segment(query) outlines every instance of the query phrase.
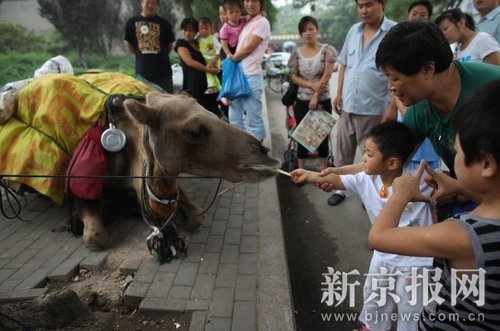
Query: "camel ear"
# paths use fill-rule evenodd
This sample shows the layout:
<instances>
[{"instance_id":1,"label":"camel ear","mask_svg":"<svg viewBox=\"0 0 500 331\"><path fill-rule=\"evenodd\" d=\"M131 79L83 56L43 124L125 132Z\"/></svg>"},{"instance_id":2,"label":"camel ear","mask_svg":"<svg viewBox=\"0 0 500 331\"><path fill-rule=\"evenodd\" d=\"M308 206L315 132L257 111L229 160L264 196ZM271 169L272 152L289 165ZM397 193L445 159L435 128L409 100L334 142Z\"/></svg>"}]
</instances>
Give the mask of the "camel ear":
<instances>
[{"instance_id":1,"label":"camel ear","mask_svg":"<svg viewBox=\"0 0 500 331\"><path fill-rule=\"evenodd\" d=\"M155 123L156 113L154 109L147 106L135 100L131 99L127 99L124 103L124 107L135 120L142 124L148 124Z\"/></svg>"}]
</instances>

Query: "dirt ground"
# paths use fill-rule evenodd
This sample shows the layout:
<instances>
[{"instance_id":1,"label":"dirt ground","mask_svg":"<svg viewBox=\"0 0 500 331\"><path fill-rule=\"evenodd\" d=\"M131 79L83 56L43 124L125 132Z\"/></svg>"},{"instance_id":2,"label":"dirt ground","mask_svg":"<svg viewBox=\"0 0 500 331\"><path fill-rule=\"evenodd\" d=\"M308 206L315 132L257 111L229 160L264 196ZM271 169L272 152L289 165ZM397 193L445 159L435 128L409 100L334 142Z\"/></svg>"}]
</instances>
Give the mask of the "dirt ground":
<instances>
[{"instance_id":1,"label":"dirt ground","mask_svg":"<svg viewBox=\"0 0 500 331\"><path fill-rule=\"evenodd\" d=\"M110 244L109 253L102 271L98 272L80 269L77 275L69 282L49 281L46 285L48 289L47 294L36 299L22 302L0 305L0 330L30 330L8 319L12 318L35 330L88 330L97 331L112 330L139 331L164 330L181 331L188 330L191 317L191 313L163 313L149 314L139 313L137 309L128 307L124 303L123 296L128 286L133 279L133 275L122 274L119 270L120 265L128 255L132 253L140 258L152 258L145 247L144 239L149 229L140 223L129 228L128 234L137 233L133 238L121 236L119 229L111 229L110 233L114 232L116 240L110 237Z\"/></svg>"}]
</instances>

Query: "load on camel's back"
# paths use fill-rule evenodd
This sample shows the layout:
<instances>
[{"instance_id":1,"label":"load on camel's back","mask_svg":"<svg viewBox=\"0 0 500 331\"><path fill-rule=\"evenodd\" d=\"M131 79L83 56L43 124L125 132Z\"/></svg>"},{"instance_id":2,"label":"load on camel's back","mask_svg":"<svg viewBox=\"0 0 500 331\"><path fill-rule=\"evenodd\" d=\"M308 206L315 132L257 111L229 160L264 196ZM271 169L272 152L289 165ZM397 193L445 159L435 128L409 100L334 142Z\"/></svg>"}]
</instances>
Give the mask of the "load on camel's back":
<instances>
[{"instance_id":1,"label":"load on camel's back","mask_svg":"<svg viewBox=\"0 0 500 331\"><path fill-rule=\"evenodd\" d=\"M126 178L106 180L105 194L130 196L151 221L153 227L160 228L164 222L168 222L176 212L184 217L184 225L189 230L195 230L201 223L201 211L180 188L175 176L181 173L222 178L232 182L258 182L275 175L280 165L279 161L267 155L267 149L257 140L248 134L224 122L198 104L193 98L183 95L173 95L151 92L151 88L128 76L116 73L104 73L75 76L63 74L47 75L36 79L20 91L17 96L17 112L5 123L0 125L0 173L19 175L41 175L41 177L5 177L29 186L60 204L64 202L65 178L48 178L43 176L65 174L72 154L84 133L97 122L107 103L111 105L108 120L124 133L126 144L122 150L108 153L108 176L118 175ZM103 249L108 241L108 234L103 222L103 199L93 200L74 198L73 216L83 222L83 241L89 249ZM106 98L110 94L143 96L147 93L145 100L141 101L121 96L110 101ZM145 176L142 180L136 177Z\"/></svg>"}]
</instances>

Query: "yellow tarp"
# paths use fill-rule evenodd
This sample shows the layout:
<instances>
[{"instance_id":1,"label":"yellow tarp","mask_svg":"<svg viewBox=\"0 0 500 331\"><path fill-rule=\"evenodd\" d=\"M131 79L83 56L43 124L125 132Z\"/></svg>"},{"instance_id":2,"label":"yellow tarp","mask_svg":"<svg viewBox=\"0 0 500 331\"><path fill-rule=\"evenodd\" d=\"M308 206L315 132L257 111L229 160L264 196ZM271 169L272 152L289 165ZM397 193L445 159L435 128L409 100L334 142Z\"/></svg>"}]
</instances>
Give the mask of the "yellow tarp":
<instances>
[{"instance_id":1,"label":"yellow tarp","mask_svg":"<svg viewBox=\"0 0 500 331\"><path fill-rule=\"evenodd\" d=\"M0 174L31 175L64 175L71 156L79 141L87 129L96 122L101 112L105 111L104 103L108 94L142 95L154 89L129 76L118 73L93 73L76 76L65 74L50 74L39 77L18 92L18 111L6 124L0 126ZM4 178L25 184L62 205L64 197L64 179L44 178ZM87 83L88 82L106 93L100 92Z\"/></svg>"}]
</instances>

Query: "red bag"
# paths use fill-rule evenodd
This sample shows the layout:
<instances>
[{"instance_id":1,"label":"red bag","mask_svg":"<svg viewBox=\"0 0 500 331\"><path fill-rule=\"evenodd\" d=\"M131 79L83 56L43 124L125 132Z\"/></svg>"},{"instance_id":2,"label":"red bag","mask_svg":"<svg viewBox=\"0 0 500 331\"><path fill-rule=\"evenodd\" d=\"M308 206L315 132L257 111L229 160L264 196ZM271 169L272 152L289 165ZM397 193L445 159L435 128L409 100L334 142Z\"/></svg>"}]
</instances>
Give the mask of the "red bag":
<instances>
[{"instance_id":1,"label":"red bag","mask_svg":"<svg viewBox=\"0 0 500 331\"><path fill-rule=\"evenodd\" d=\"M103 195L105 178L72 178L69 176L105 176L107 173L107 156L101 144L100 140L103 130L101 124L97 123L96 125L88 129L78 144L70 161L67 172L66 189L71 191L73 195L81 199L94 200L101 199Z\"/></svg>"}]
</instances>

